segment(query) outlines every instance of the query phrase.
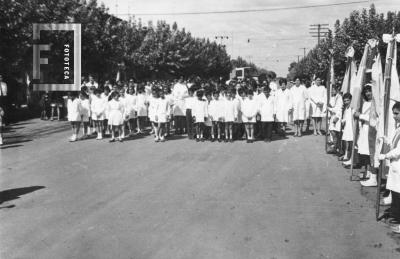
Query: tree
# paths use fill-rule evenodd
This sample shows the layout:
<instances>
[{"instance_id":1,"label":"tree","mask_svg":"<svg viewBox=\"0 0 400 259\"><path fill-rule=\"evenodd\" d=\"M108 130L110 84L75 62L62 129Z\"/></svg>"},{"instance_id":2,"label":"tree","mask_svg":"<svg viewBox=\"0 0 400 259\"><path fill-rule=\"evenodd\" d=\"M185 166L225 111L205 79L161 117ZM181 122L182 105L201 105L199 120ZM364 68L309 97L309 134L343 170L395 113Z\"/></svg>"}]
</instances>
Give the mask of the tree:
<instances>
[{"instance_id":1,"label":"tree","mask_svg":"<svg viewBox=\"0 0 400 259\"><path fill-rule=\"evenodd\" d=\"M347 48L351 45L355 48L355 60L360 60L363 52L364 47L370 37L379 39L379 49L383 62L386 55L386 45L382 40L382 35L386 33L391 33L393 28L398 32L400 31L400 12L393 12L389 11L386 15L377 13L374 5L372 4L369 9L363 9L359 11L356 10L350 13L349 17L344 19L342 23L338 20L334 24L334 37L330 36L319 45L310 50L306 57L298 63L290 64L288 77L292 79L296 77L306 78L310 78L315 74L324 78L329 68L329 48L333 47L333 53L335 62L334 66L335 72L339 77L343 77L345 72L345 65L346 61L345 54ZM400 63L397 63L397 69L400 69ZM400 54L400 48L397 54Z\"/></svg>"}]
</instances>

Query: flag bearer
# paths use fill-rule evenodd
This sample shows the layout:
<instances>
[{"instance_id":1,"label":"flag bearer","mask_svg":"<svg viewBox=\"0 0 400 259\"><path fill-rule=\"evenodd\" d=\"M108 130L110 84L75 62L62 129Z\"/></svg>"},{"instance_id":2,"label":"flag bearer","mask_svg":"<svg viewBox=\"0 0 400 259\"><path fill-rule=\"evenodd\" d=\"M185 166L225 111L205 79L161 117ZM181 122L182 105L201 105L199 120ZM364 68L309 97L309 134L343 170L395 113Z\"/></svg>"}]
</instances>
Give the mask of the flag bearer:
<instances>
[{"instance_id":1,"label":"flag bearer","mask_svg":"<svg viewBox=\"0 0 400 259\"><path fill-rule=\"evenodd\" d=\"M397 127L393 137L389 144L389 140L385 140L386 143L390 145L390 150L388 153L379 155L379 160L390 160L389 173L388 175L386 189L391 190L392 196L392 202L390 210L389 208L389 213L392 218L389 222L391 226L392 231L396 233L400 233L400 147L399 143L400 139L400 127ZM399 125L400 121L400 102L396 102L392 107L393 115L396 125Z\"/></svg>"}]
</instances>

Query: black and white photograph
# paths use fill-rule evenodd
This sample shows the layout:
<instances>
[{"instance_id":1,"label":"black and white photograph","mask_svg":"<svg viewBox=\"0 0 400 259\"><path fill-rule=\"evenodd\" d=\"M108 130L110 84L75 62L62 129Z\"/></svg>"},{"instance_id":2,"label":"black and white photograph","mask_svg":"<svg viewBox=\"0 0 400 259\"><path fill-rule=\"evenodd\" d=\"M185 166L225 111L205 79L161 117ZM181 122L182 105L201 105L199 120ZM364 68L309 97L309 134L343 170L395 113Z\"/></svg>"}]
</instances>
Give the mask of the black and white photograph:
<instances>
[{"instance_id":1,"label":"black and white photograph","mask_svg":"<svg viewBox=\"0 0 400 259\"><path fill-rule=\"evenodd\" d=\"M0 259L342 259L400 259L400 53L400 0L45 0L0 0Z\"/></svg>"}]
</instances>

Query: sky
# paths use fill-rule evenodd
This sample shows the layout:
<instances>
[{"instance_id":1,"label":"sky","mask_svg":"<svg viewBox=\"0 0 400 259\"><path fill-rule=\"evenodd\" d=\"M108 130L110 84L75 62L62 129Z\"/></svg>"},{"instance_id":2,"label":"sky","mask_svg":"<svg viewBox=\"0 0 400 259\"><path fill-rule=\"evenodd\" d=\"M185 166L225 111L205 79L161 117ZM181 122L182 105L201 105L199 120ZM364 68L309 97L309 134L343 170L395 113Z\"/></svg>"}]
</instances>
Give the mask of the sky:
<instances>
[{"instance_id":1,"label":"sky","mask_svg":"<svg viewBox=\"0 0 400 259\"><path fill-rule=\"evenodd\" d=\"M304 53L304 49L309 50L317 44L317 38L312 38L309 32L311 24L330 24L326 27L332 29L336 20L342 21L354 10L361 10L369 7L373 2L378 12L400 11L400 0L274 0L133 0L98 0L99 3L103 3L109 8L109 12L123 19L127 19L131 15L145 23L151 19L154 23L158 20L164 20L171 25L175 20L179 27L191 32L194 37L207 38L213 41L226 45L227 52L233 58L240 56L262 68L274 71L280 76L286 77L290 63L302 57ZM270 9L277 9L281 10L274 10L251 12L219 13L203 14L207 12ZM331 4L350 3L352 4L318 7L290 9L281 9L288 7L300 7ZM222 39L214 37L223 35ZM181 15L175 13L190 13Z\"/></svg>"}]
</instances>

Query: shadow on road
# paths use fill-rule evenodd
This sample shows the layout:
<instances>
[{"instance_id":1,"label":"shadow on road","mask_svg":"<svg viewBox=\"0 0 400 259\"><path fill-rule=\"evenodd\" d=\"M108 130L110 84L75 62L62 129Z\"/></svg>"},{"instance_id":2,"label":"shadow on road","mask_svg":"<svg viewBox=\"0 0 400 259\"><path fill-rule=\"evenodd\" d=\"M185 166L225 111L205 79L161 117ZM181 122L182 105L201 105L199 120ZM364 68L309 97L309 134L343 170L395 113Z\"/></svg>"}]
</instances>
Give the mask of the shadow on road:
<instances>
[{"instance_id":1,"label":"shadow on road","mask_svg":"<svg viewBox=\"0 0 400 259\"><path fill-rule=\"evenodd\" d=\"M32 186L28 187L18 188L6 190L0 192L0 204L4 203L5 202L13 200L18 199L23 195L39 190L45 188L45 186ZM0 207L1 208L6 208L12 206L13 207L16 205L9 205L11 206L2 207Z\"/></svg>"},{"instance_id":2,"label":"shadow on road","mask_svg":"<svg viewBox=\"0 0 400 259\"><path fill-rule=\"evenodd\" d=\"M12 144L14 145L9 145L0 147L0 150L11 148L20 147L24 145L18 144Z\"/></svg>"},{"instance_id":3,"label":"shadow on road","mask_svg":"<svg viewBox=\"0 0 400 259\"><path fill-rule=\"evenodd\" d=\"M176 140L183 139L187 139L188 137L184 135L172 135L170 136L169 136L165 139L168 140Z\"/></svg>"}]
</instances>

